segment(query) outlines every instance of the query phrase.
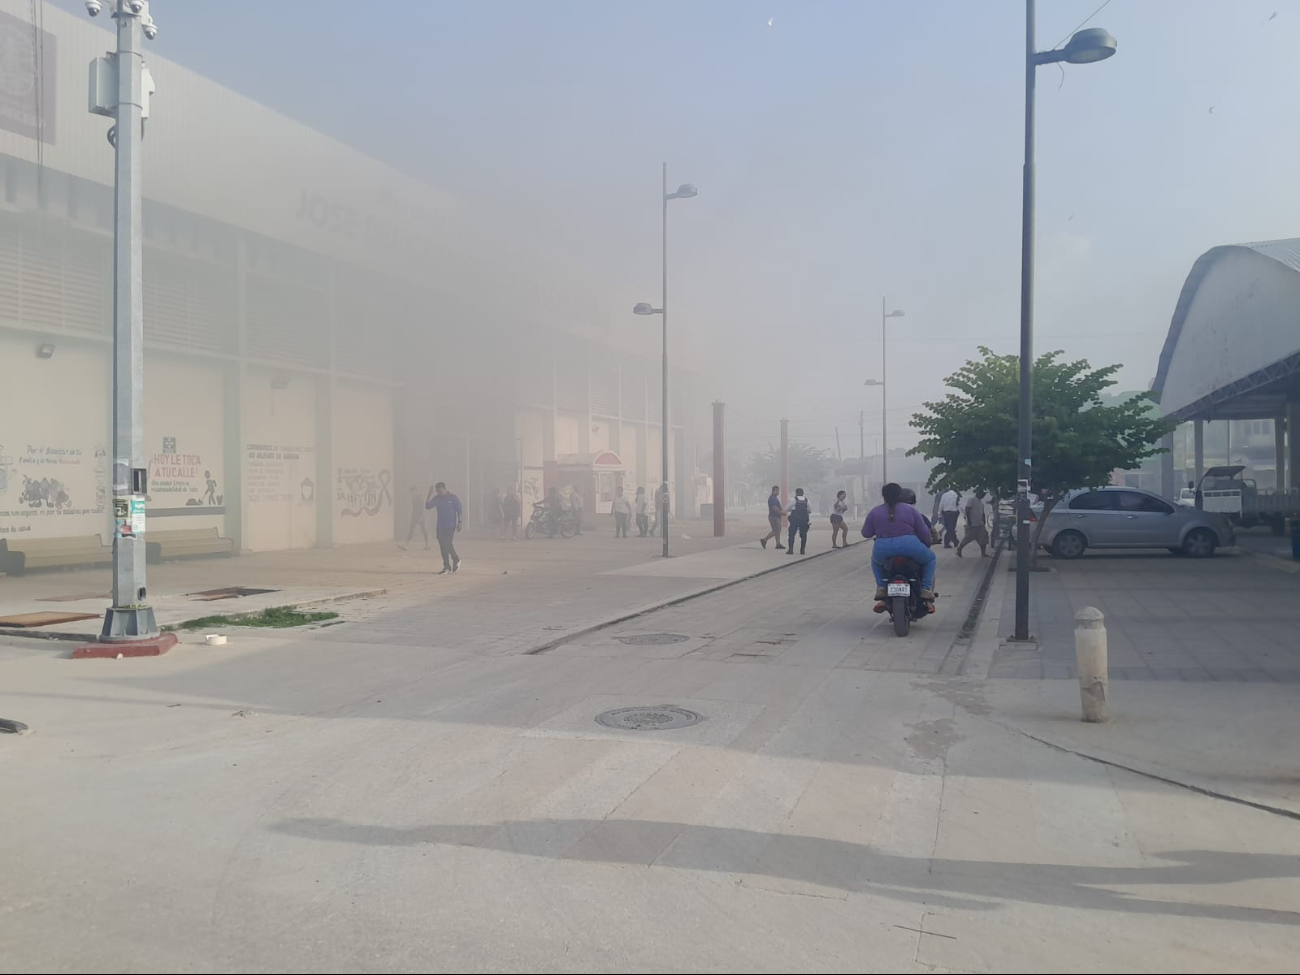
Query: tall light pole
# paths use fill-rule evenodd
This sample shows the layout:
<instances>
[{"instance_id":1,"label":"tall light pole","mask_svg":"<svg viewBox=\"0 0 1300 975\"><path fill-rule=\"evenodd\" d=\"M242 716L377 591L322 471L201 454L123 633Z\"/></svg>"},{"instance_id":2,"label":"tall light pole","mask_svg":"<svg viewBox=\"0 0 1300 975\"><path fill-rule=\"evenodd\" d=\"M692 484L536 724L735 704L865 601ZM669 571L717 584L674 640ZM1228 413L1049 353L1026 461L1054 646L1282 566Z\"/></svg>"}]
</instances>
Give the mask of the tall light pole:
<instances>
[{"instance_id":1,"label":"tall light pole","mask_svg":"<svg viewBox=\"0 0 1300 975\"><path fill-rule=\"evenodd\" d=\"M662 320L662 405L661 416L662 464L661 503L658 517L662 535L662 554L666 559L669 555L668 526L669 503L669 437L670 433L669 414L668 319L668 263L667 248L668 226L668 204L670 200L692 198L698 195L698 189L692 184L681 184L675 193L668 193L667 162L662 166L662 280L661 307L655 308L646 302L638 303L633 310L638 315L660 315Z\"/></svg>"},{"instance_id":2,"label":"tall light pole","mask_svg":"<svg viewBox=\"0 0 1300 975\"><path fill-rule=\"evenodd\" d=\"M99 642L154 644L143 653L163 651L153 610L147 603L144 507L147 484L143 439L143 326L141 145L152 80L143 64L140 35L152 39L158 34L145 0L109 0L117 30L116 52L94 60L90 67L90 112L110 116L116 121L107 134L115 152L115 189L113 338L114 372L112 483L114 523L112 604L107 611ZM87 12L95 17L106 4L98 0L86 0Z\"/></svg>"},{"instance_id":3,"label":"tall light pole","mask_svg":"<svg viewBox=\"0 0 1300 975\"><path fill-rule=\"evenodd\" d=\"M1071 37L1063 48L1042 52L1036 51L1035 30L1036 0L1026 0L1024 155L1022 183L1021 312L1020 331L1017 506L1018 512L1014 640L1029 641L1029 564L1032 550L1030 494L1032 479L1032 419L1034 239L1035 178L1034 171L1034 120L1036 69L1039 65L1062 62L1081 64L1104 60L1116 52L1116 41L1107 31L1097 28L1080 30Z\"/></svg>"},{"instance_id":4,"label":"tall light pole","mask_svg":"<svg viewBox=\"0 0 1300 975\"><path fill-rule=\"evenodd\" d=\"M882 297L881 334L882 347L881 380L865 380L864 386L880 386L882 391L881 412L882 485L888 481L887 470L887 329L888 319L904 317L906 313L900 309L888 310L887 298Z\"/></svg>"}]
</instances>

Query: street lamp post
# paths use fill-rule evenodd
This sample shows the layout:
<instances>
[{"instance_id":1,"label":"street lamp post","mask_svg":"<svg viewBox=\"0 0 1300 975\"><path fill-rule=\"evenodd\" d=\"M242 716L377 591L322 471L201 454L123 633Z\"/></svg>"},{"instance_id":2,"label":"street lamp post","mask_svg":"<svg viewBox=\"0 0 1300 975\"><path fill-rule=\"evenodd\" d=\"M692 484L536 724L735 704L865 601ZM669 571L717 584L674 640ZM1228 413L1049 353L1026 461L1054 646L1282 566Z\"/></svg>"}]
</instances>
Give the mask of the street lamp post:
<instances>
[{"instance_id":1,"label":"street lamp post","mask_svg":"<svg viewBox=\"0 0 1300 975\"><path fill-rule=\"evenodd\" d=\"M87 12L94 17L108 4L116 21L116 50L90 63L90 112L115 119L107 137L115 152L114 221L113 378L112 495L114 522L112 604L106 613L100 643L159 643L159 631L152 608L147 604L144 508L147 485L143 440L143 326L141 144L153 81L143 63L141 35L152 40L158 33L145 0L86 0ZM140 648L139 652L158 652L166 647Z\"/></svg>"},{"instance_id":2,"label":"street lamp post","mask_svg":"<svg viewBox=\"0 0 1300 975\"><path fill-rule=\"evenodd\" d=\"M668 204L670 200L694 198L699 192L693 184L681 184L675 193L668 193L667 162L662 167L662 282L661 305L658 309L643 301L634 306L634 313L640 315L660 315L662 327L662 399L661 422L662 460L661 502L658 515L662 538L662 554L666 559L669 555L668 526L669 502L669 427L668 304L667 238L668 226Z\"/></svg>"},{"instance_id":3,"label":"street lamp post","mask_svg":"<svg viewBox=\"0 0 1300 975\"><path fill-rule=\"evenodd\" d=\"M1014 640L1029 641L1029 564L1032 550L1030 495L1032 476L1033 269L1035 187L1034 166L1034 116L1036 69L1039 65L1062 62L1082 64L1103 60L1115 54L1117 41L1106 31L1095 27L1075 32L1063 48L1040 52L1035 49L1036 0L1026 0L1024 155L1022 183L1021 312L1020 331L1017 504L1018 513Z\"/></svg>"},{"instance_id":4,"label":"street lamp post","mask_svg":"<svg viewBox=\"0 0 1300 975\"><path fill-rule=\"evenodd\" d=\"M887 473L887 322L889 318L903 317L906 313L900 309L887 311L887 300L882 296L882 318L881 322L882 340L882 377L880 383L882 390L882 485L888 481Z\"/></svg>"}]
</instances>

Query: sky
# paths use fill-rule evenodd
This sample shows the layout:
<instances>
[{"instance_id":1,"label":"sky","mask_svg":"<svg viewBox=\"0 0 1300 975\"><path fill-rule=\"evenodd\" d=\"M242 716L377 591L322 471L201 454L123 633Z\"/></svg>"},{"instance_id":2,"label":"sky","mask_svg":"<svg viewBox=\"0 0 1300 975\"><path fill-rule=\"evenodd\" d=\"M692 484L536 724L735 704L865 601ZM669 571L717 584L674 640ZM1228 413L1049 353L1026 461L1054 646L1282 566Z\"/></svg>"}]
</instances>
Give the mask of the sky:
<instances>
[{"instance_id":1,"label":"sky","mask_svg":"<svg viewBox=\"0 0 1300 975\"><path fill-rule=\"evenodd\" d=\"M1024 4L1018 0L860 0L843 2L412 0L263 0L259 3L153 0L158 53L418 177L459 199L514 248L563 253L576 276L569 286L620 297L603 306L606 330L658 328L657 319L633 318L630 305L660 298L660 164L668 161L670 181L697 184L699 197L673 203L670 218L670 338L674 355L703 373L708 396L728 402L733 441L747 446L777 435L779 417L789 417L793 437L833 449L835 427L849 440L864 410L869 438L880 426L881 393L862 382L881 375L881 300L907 314L889 322L890 447L915 442L906 420L979 345L1014 352L1019 321ZM1300 234L1295 96L1300 87L1300 3L1272 0L1112 0L1092 17L1102 0L1039 0L1037 46L1051 48L1084 22L1115 34L1119 53L1101 64L1038 69L1036 345L1102 364L1119 363L1121 388L1147 388L1183 280L1196 257L1214 245ZM81 0L52 0L52 5L82 12Z\"/></svg>"}]
</instances>

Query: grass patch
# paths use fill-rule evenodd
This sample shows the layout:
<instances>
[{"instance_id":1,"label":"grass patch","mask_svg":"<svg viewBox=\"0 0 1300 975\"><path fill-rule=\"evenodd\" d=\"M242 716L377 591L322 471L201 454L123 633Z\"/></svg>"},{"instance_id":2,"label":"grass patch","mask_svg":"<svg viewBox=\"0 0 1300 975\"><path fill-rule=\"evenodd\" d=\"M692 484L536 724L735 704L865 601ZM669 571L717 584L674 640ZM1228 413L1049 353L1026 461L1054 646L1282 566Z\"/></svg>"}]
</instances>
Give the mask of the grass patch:
<instances>
[{"instance_id":1,"label":"grass patch","mask_svg":"<svg viewBox=\"0 0 1300 975\"><path fill-rule=\"evenodd\" d=\"M257 613L228 615L215 615L198 618L165 629L191 630L224 626L239 626L269 628L288 628L337 619L340 614L329 611L304 611L288 606L268 608Z\"/></svg>"}]
</instances>

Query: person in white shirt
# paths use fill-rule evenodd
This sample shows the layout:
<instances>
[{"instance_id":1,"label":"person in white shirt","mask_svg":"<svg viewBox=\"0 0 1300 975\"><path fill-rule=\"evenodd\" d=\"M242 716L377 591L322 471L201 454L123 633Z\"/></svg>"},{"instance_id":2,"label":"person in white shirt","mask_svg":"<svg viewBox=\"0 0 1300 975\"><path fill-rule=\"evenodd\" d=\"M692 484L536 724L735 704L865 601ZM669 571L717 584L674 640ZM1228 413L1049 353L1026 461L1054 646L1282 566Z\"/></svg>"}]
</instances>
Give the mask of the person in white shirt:
<instances>
[{"instance_id":1,"label":"person in white shirt","mask_svg":"<svg viewBox=\"0 0 1300 975\"><path fill-rule=\"evenodd\" d=\"M963 508L965 516L965 530L963 538L956 551L957 557L962 557L963 549L972 542L978 543L981 551L981 557L988 557L987 548L989 544L989 537L987 527L987 508L983 500L985 493L983 489L978 489L967 501Z\"/></svg>"},{"instance_id":2,"label":"person in white shirt","mask_svg":"<svg viewBox=\"0 0 1300 975\"><path fill-rule=\"evenodd\" d=\"M640 537L646 537L649 533L649 500L644 487L637 487L635 506L636 522Z\"/></svg>"},{"instance_id":3,"label":"person in white shirt","mask_svg":"<svg viewBox=\"0 0 1300 975\"><path fill-rule=\"evenodd\" d=\"M619 486L616 491L616 496L613 500L611 509L615 524L615 537L628 538L628 529L631 518L632 508L630 500L625 496L623 488Z\"/></svg>"},{"instance_id":4,"label":"person in white shirt","mask_svg":"<svg viewBox=\"0 0 1300 975\"><path fill-rule=\"evenodd\" d=\"M939 514L944 526L944 549L955 547L958 542L956 534L961 507L960 502L960 492L950 487L941 494L939 505Z\"/></svg>"}]
</instances>

